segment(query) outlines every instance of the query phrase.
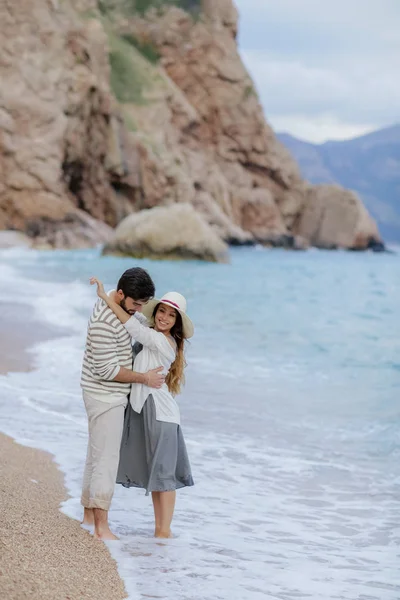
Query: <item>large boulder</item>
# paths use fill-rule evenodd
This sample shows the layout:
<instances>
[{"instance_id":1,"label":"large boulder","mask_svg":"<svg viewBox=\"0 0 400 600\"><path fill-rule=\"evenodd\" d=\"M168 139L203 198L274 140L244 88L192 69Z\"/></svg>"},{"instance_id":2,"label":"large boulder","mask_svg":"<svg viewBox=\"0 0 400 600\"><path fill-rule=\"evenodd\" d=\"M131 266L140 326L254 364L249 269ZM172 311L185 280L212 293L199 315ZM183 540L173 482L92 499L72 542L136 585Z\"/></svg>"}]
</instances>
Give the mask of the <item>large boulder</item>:
<instances>
[{"instance_id":1,"label":"large boulder","mask_svg":"<svg viewBox=\"0 0 400 600\"><path fill-rule=\"evenodd\" d=\"M143 210L138 213L129 215L120 223L115 232L114 236L104 248L103 253L108 254L126 255L138 258L169 259L196 259L214 262L229 262L228 248L202 216L189 204L183 203L165 207L159 207Z\"/></svg>"},{"instance_id":2,"label":"large boulder","mask_svg":"<svg viewBox=\"0 0 400 600\"><path fill-rule=\"evenodd\" d=\"M316 247L328 249L344 248L353 249L367 249L380 244L380 238L376 225L358 196L354 193L334 185L309 186L305 207L296 228L296 233L307 239Z\"/></svg>"}]
</instances>

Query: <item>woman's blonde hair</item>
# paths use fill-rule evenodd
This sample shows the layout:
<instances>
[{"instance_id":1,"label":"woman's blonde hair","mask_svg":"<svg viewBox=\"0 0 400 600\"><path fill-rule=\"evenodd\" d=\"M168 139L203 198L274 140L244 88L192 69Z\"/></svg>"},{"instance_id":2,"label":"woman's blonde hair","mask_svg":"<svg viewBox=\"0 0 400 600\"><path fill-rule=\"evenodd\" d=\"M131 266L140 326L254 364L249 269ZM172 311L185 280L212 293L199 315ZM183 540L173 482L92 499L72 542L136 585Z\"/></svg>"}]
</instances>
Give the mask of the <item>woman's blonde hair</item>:
<instances>
[{"instance_id":1,"label":"woman's blonde hair","mask_svg":"<svg viewBox=\"0 0 400 600\"><path fill-rule=\"evenodd\" d=\"M165 380L169 390L174 396L179 394L183 385L185 384L184 370L186 366L186 362L184 352L184 346L185 340L183 332L183 325L181 316L177 310L176 313L176 321L170 332L176 343L177 348L176 351L176 357L170 368ZM153 312L153 319L155 316L159 306L158 303Z\"/></svg>"}]
</instances>

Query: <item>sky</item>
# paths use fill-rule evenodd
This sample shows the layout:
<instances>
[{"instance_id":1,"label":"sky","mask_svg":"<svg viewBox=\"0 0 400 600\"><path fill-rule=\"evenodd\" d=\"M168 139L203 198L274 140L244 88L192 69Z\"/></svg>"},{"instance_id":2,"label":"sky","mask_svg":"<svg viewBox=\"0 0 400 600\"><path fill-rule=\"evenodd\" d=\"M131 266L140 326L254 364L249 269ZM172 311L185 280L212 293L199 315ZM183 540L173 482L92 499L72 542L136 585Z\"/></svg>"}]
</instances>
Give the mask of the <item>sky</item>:
<instances>
[{"instance_id":1,"label":"sky","mask_svg":"<svg viewBox=\"0 0 400 600\"><path fill-rule=\"evenodd\" d=\"M240 53L255 83L268 120L276 132L286 132L307 141L318 143L331 139L347 139L400 122L400 0L289 0L234 0L240 13L239 30Z\"/></svg>"}]
</instances>

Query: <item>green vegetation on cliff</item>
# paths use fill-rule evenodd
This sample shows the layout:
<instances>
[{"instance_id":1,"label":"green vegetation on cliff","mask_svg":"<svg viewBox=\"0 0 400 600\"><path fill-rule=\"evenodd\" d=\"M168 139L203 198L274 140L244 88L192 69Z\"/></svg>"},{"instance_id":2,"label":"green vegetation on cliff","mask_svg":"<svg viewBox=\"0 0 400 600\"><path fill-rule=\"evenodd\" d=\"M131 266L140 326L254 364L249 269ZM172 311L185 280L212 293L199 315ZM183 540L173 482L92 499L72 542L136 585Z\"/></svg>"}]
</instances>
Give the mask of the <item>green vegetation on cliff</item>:
<instances>
[{"instance_id":1,"label":"green vegetation on cliff","mask_svg":"<svg viewBox=\"0 0 400 600\"><path fill-rule=\"evenodd\" d=\"M177 6L185 10L189 11L199 9L201 4L201 0L126 0L126 3L130 5L133 10L141 14L145 14L150 8L162 9L163 7L172 6Z\"/></svg>"},{"instance_id":2,"label":"green vegetation on cliff","mask_svg":"<svg viewBox=\"0 0 400 600\"><path fill-rule=\"evenodd\" d=\"M120 35L114 32L110 35L110 63L112 72L111 79L112 89L120 102L138 102L142 101L141 92L145 78L137 73L134 65L130 64L132 60L132 55L129 50L130 45L142 54L150 63L155 64L159 61L160 56L155 46L148 40L141 40L131 32ZM105 27L108 31L114 31L113 27L119 16L130 17L135 15L142 16L150 9L161 11L171 6L176 6L188 11L195 15L199 15L201 8L201 0L98 0L98 9L103 16L102 20ZM84 16L89 17L95 16L92 10Z\"/></svg>"},{"instance_id":3,"label":"green vegetation on cliff","mask_svg":"<svg viewBox=\"0 0 400 600\"><path fill-rule=\"evenodd\" d=\"M109 56L111 71L111 75L110 79L111 87L118 101L124 104L128 103L139 104L147 103L150 99L145 97L152 89L157 82L158 75L156 71L152 68L148 61L155 62L148 57L144 57L145 52L139 50L133 45L132 40L128 41L113 33L109 33Z\"/></svg>"},{"instance_id":4,"label":"green vegetation on cliff","mask_svg":"<svg viewBox=\"0 0 400 600\"><path fill-rule=\"evenodd\" d=\"M98 0L98 6L100 11L104 14L110 14L114 11L127 13L144 15L149 9L161 10L169 6L176 6L190 12L199 12L201 8L201 0Z\"/></svg>"},{"instance_id":5,"label":"green vegetation on cliff","mask_svg":"<svg viewBox=\"0 0 400 600\"><path fill-rule=\"evenodd\" d=\"M139 40L136 36L131 33L121 35L122 39L123 39L135 48L148 60L155 65L159 61L160 55L155 46L151 42Z\"/></svg>"}]
</instances>

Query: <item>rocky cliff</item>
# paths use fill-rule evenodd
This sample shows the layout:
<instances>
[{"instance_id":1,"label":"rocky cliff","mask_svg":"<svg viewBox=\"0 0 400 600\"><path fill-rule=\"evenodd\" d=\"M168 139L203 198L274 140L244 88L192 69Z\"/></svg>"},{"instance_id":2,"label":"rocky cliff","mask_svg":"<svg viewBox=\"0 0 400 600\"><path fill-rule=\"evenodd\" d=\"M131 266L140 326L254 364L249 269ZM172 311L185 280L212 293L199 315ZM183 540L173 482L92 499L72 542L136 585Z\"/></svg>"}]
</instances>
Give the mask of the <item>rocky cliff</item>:
<instances>
[{"instance_id":1,"label":"rocky cliff","mask_svg":"<svg viewBox=\"0 0 400 600\"><path fill-rule=\"evenodd\" d=\"M273 245L365 248L380 242L378 230L357 196L333 185L313 187L302 180L294 160L267 125L254 86L238 54L236 38L239 17L231 0L34 0L3 1L0 5L0 78L0 229L14 229L26 233L38 246L73 247L108 241L114 227L130 214L145 209L179 203L191 204L206 224L226 243L238 244L258 242Z\"/></svg>"},{"instance_id":2,"label":"rocky cliff","mask_svg":"<svg viewBox=\"0 0 400 600\"><path fill-rule=\"evenodd\" d=\"M322 144L310 144L286 134L277 135L294 155L300 166L303 176L313 183L337 183L356 191L377 223L380 231L386 241L400 242L400 125L395 125L349 140L326 142Z\"/></svg>"}]
</instances>

